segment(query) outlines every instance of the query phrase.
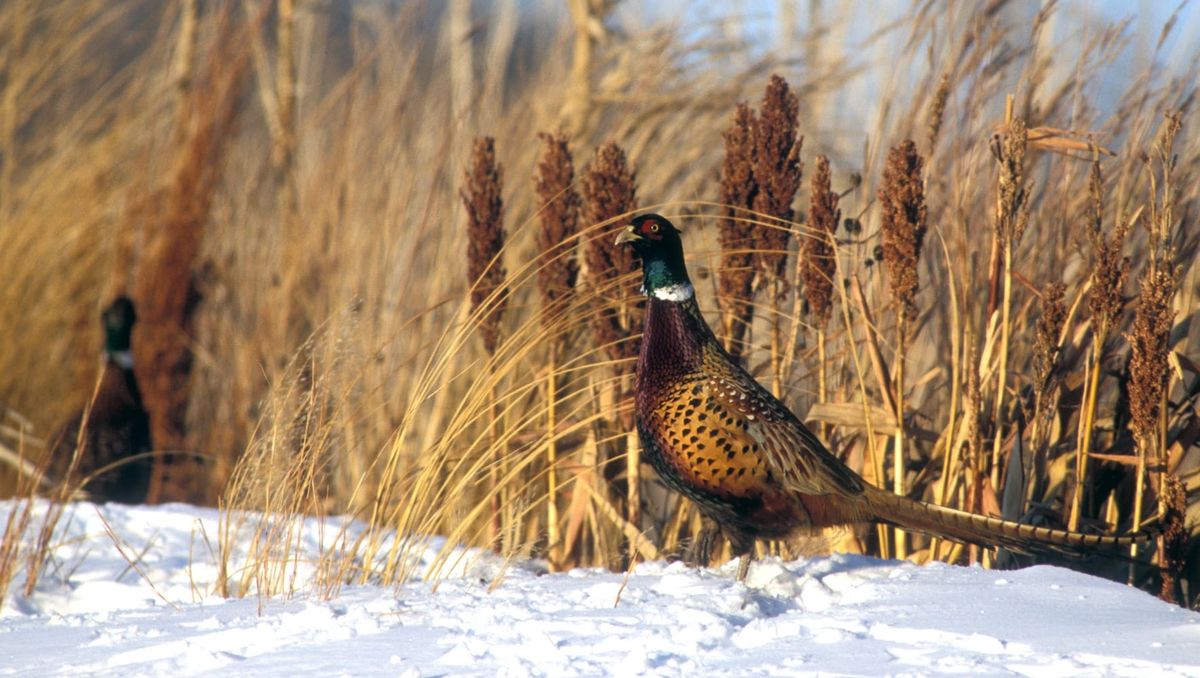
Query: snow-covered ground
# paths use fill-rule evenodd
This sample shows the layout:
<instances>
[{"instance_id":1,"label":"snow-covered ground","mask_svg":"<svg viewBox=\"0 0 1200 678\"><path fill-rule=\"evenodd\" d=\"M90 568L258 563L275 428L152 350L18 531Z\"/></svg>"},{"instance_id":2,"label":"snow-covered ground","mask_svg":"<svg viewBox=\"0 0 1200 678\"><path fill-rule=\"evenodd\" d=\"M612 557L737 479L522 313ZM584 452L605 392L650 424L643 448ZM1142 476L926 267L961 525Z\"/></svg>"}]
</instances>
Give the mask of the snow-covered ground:
<instances>
[{"instance_id":1,"label":"snow-covered ground","mask_svg":"<svg viewBox=\"0 0 1200 678\"><path fill-rule=\"evenodd\" d=\"M477 554L465 560L459 576L437 583L414 582L398 588L344 587L334 599L263 600L256 596L226 600L210 593L217 569L201 534L217 539L217 512L185 506L131 507L76 504L68 510L54 564L32 597L13 595L0 613L0 675L228 675L251 676L334 675L440 676L445 675L849 675L1008 674L1042 676L1200 676L1200 617L1118 584L1047 566L1004 572L936 565L922 567L852 555L793 562L758 561L744 585L733 580L734 569L700 570L659 562L640 565L629 577L597 569L545 575L535 563L504 564L492 556ZM150 545L138 563L143 575L131 570L107 534L101 513L131 557ZM312 553L331 531L312 524L301 541ZM0 516L13 505L0 502Z\"/></svg>"}]
</instances>

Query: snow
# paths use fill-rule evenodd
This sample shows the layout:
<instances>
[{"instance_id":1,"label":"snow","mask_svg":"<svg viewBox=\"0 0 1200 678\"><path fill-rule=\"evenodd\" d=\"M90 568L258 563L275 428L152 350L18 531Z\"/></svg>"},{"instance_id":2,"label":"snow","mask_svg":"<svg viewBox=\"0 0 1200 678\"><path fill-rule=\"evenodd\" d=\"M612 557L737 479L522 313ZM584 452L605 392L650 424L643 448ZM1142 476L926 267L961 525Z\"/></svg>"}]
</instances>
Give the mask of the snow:
<instances>
[{"instance_id":1,"label":"snow","mask_svg":"<svg viewBox=\"0 0 1200 678\"><path fill-rule=\"evenodd\" d=\"M1003 572L936 564L927 566L846 555L791 562L766 560L755 563L745 584L734 581L736 563L714 571L661 562L640 564L630 575L588 569L548 575L537 562L505 563L491 554L465 551L454 576L436 582L412 581L399 587L343 586L331 600L320 596L222 598L214 594L218 512L189 506L130 507L79 503L66 509L52 565L31 597L20 596L21 574L0 614L0 675L288 676L293 675L483 676L906 675L969 674L1037 676L1200 676L1200 616L1121 585L1050 566ZM291 580L303 591L315 591L319 548L337 536L330 526L310 519L296 543L308 555ZM138 561L140 575L117 550L108 528ZM431 563L439 543L428 546L423 561ZM14 504L0 504L0 516Z\"/></svg>"}]
</instances>

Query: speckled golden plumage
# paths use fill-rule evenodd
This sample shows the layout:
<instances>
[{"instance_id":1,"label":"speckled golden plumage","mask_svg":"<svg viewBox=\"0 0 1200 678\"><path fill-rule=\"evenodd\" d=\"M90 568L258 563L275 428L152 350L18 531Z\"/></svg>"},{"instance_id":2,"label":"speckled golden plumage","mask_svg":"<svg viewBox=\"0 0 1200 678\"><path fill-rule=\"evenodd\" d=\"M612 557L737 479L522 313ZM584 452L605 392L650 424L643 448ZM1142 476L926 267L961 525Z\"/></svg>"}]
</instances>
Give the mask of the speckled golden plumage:
<instances>
[{"instance_id":1,"label":"speckled golden plumage","mask_svg":"<svg viewBox=\"0 0 1200 678\"><path fill-rule=\"evenodd\" d=\"M877 521L946 538L1025 551L1055 551L1078 554L1093 548L1116 549L1149 538L1149 533L1128 537L1088 535L1026 525L958 511L899 496L871 486L825 448L791 411L753 379L720 345L700 312L687 276L679 234L669 222L655 214L636 218L617 243L631 242L643 263L644 287L649 297L637 370L636 412L646 458L667 485L688 497L729 537L737 553L750 553L755 539L779 538L828 526Z\"/></svg>"}]
</instances>

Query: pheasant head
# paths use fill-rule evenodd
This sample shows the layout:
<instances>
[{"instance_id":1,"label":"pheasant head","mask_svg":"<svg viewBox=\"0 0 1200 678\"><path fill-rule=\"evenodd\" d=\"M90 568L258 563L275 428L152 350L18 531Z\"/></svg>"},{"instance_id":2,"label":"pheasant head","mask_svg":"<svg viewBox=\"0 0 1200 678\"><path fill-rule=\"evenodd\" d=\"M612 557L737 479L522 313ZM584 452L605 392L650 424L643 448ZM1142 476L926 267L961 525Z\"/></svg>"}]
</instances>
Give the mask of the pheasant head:
<instances>
[{"instance_id":1,"label":"pheasant head","mask_svg":"<svg viewBox=\"0 0 1200 678\"><path fill-rule=\"evenodd\" d=\"M658 214L645 214L634 218L628 226L616 239L616 245L628 244L641 260L643 275L643 292L649 296L670 301L680 302L694 297L694 290L687 273L680 233L668 220Z\"/></svg>"},{"instance_id":2,"label":"pheasant head","mask_svg":"<svg viewBox=\"0 0 1200 678\"><path fill-rule=\"evenodd\" d=\"M128 297L119 296L104 310L101 316L105 333L105 353L120 364L129 362L132 329L137 319L133 303Z\"/></svg>"}]
</instances>

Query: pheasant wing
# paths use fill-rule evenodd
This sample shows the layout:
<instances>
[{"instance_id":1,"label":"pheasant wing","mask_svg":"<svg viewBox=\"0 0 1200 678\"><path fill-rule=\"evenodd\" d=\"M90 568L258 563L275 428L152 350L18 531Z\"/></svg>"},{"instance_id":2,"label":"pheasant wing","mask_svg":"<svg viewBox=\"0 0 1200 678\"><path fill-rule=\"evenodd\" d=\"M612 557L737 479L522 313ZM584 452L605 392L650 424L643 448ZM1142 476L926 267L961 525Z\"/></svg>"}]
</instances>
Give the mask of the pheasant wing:
<instances>
[{"instance_id":1,"label":"pheasant wing","mask_svg":"<svg viewBox=\"0 0 1200 678\"><path fill-rule=\"evenodd\" d=\"M726 369L714 372L708 385L716 408L731 421L729 427L741 432L754 443L754 448L770 472L788 491L801 495L826 495L830 494L857 495L863 492L863 481L829 451L787 408L740 367L726 361Z\"/></svg>"}]
</instances>

